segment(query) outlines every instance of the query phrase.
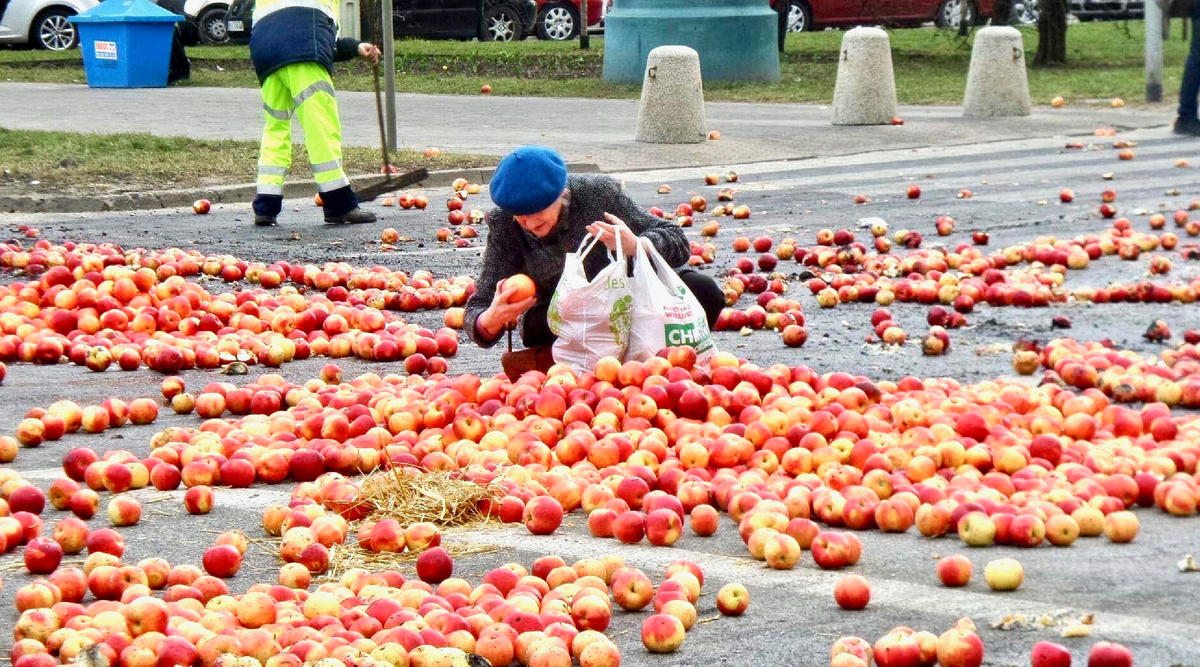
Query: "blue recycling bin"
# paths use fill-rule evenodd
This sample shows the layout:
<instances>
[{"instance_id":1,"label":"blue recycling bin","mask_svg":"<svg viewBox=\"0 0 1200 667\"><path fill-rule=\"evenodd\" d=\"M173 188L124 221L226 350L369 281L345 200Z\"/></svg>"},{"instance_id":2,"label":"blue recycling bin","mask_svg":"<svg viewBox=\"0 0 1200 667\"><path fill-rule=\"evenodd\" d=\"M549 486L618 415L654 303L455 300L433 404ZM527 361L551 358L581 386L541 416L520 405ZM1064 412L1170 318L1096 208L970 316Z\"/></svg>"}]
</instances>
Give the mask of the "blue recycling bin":
<instances>
[{"instance_id":1,"label":"blue recycling bin","mask_svg":"<svg viewBox=\"0 0 1200 667\"><path fill-rule=\"evenodd\" d=\"M71 22L79 25L80 41L88 87L115 88L165 87L167 83L172 42L175 24L185 19L146 0L105 0L94 8L70 18Z\"/></svg>"},{"instance_id":2,"label":"blue recycling bin","mask_svg":"<svg viewBox=\"0 0 1200 667\"><path fill-rule=\"evenodd\" d=\"M641 84L644 79L649 52L658 46L673 45L686 46L698 51L703 81L751 81L776 82L781 78L778 48L778 16L771 8L767 0L615 0L611 10L605 15L605 39L602 77L608 83Z\"/></svg>"}]
</instances>

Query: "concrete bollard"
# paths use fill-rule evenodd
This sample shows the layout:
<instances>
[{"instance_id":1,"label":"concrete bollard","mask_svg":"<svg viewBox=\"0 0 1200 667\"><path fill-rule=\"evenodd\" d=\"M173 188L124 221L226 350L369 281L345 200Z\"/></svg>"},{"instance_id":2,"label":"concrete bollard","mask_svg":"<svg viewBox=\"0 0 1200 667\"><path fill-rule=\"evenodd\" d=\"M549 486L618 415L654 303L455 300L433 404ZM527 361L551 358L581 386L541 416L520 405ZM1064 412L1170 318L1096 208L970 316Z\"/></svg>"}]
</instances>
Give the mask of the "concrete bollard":
<instances>
[{"instance_id":1,"label":"concrete bollard","mask_svg":"<svg viewBox=\"0 0 1200 667\"><path fill-rule=\"evenodd\" d=\"M1010 27L987 27L978 31L975 37L964 101L963 115L969 117L1029 116L1031 112L1031 102L1029 94L1022 36L1017 29Z\"/></svg>"},{"instance_id":2,"label":"concrete bollard","mask_svg":"<svg viewBox=\"0 0 1200 667\"><path fill-rule=\"evenodd\" d=\"M842 41L833 104L833 125L875 125L888 124L897 114L898 108L888 33L881 29L870 27L859 27L846 32Z\"/></svg>"},{"instance_id":3,"label":"concrete bollard","mask_svg":"<svg viewBox=\"0 0 1200 667\"><path fill-rule=\"evenodd\" d=\"M671 144L701 143L707 139L707 133L699 55L695 50L684 46L661 46L649 51L638 116L636 142Z\"/></svg>"}]
</instances>

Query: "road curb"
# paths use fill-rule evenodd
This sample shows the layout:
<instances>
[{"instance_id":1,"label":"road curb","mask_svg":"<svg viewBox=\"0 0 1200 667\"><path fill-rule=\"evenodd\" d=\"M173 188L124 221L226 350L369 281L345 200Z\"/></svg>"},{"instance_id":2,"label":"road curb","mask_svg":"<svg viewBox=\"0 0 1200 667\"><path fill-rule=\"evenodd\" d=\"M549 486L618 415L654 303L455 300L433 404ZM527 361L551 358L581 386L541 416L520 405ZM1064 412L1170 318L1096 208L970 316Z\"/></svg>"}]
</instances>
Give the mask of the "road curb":
<instances>
[{"instance_id":1,"label":"road curb","mask_svg":"<svg viewBox=\"0 0 1200 667\"><path fill-rule=\"evenodd\" d=\"M213 187L90 196L24 195L0 195L0 213L75 213L146 210L189 206L198 199L208 199L215 204L243 203L252 201L256 193L255 183ZM426 179L411 187L431 188L448 186L459 177L474 183L488 184L495 170L493 166L467 169L432 171ZM284 183L284 198L308 197L314 193L313 183L308 180L292 180ZM596 163L568 163L569 173L599 173L601 168ZM377 179L378 175L369 174L349 177L352 184Z\"/></svg>"}]
</instances>

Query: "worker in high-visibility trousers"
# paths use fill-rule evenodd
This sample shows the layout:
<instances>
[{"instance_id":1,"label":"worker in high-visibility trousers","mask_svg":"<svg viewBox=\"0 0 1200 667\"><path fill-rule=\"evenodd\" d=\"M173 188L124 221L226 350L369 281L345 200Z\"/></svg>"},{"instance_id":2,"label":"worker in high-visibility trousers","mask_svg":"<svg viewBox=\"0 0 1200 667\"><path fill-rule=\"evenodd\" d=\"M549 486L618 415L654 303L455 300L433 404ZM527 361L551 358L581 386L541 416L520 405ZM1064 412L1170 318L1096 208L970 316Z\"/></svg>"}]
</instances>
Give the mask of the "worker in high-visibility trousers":
<instances>
[{"instance_id":1,"label":"worker in high-visibility trousers","mask_svg":"<svg viewBox=\"0 0 1200 667\"><path fill-rule=\"evenodd\" d=\"M315 181L323 203L325 222L330 224L369 223L376 221L376 215L360 208L342 166L341 132L337 103L331 77L333 63L358 57L373 64L379 63L380 51L376 46L350 38L338 39L336 19L338 0L256 0L250 44L251 56L261 88L265 124L258 163L257 194L253 204L256 226L274 226L282 207L284 179L291 162L291 120L294 114L300 122Z\"/></svg>"}]
</instances>

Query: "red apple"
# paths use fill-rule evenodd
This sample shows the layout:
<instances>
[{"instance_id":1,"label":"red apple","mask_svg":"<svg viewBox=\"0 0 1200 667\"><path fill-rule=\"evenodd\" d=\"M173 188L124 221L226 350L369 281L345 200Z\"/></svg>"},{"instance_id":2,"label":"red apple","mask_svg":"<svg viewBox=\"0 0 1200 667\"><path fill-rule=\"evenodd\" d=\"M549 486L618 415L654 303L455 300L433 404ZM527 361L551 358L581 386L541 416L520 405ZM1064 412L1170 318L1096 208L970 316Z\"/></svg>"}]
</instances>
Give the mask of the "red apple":
<instances>
[{"instance_id":1,"label":"red apple","mask_svg":"<svg viewBox=\"0 0 1200 667\"><path fill-rule=\"evenodd\" d=\"M24 553L24 563L27 570L31 573L37 575L51 573L58 567L62 559L64 551L60 544L50 537L37 537L27 543Z\"/></svg>"},{"instance_id":2,"label":"red apple","mask_svg":"<svg viewBox=\"0 0 1200 667\"><path fill-rule=\"evenodd\" d=\"M1132 652L1125 646L1111 642L1101 641L1093 645L1088 656L1088 667L1133 667L1134 663Z\"/></svg>"},{"instance_id":3,"label":"red apple","mask_svg":"<svg viewBox=\"0 0 1200 667\"><path fill-rule=\"evenodd\" d=\"M1043 641L1034 645L1031 654L1031 667L1071 667L1071 655L1068 649L1062 645L1047 641Z\"/></svg>"},{"instance_id":4,"label":"red apple","mask_svg":"<svg viewBox=\"0 0 1200 667\"><path fill-rule=\"evenodd\" d=\"M869 603L871 591L869 583L864 577L854 574L843 576L835 584L833 594L836 602L841 608L849 610L859 610L865 608Z\"/></svg>"},{"instance_id":5,"label":"red apple","mask_svg":"<svg viewBox=\"0 0 1200 667\"><path fill-rule=\"evenodd\" d=\"M220 578L227 578L235 576L242 563L242 555L234 545L223 544L206 549L202 557L202 564L207 574Z\"/></svg>"},{"instance_id":6,"label":"red apple","mask_svg":"<svg viewBox=\"0 0 1200 667\"><path fill-rule=\"evenodd\" d=\"M524 522L528 530L535 535L548 535L557 530L563 520L564 510L560 502L551 496L540 496L533 499L526 504L524 512Z\"/></svg>"},{"instance_id":7,"label":"red apple","mask_svg":"<svg viewBox=\"0 0 1200 667\"><path fill-rule=\"evenodd\" d=\"M445 549L441 547L434 547L421 553L417 560L416 571L420 580L431 584L439 584L452 576L454 568L453 560Z\"/></svg>"}]
</instances>

